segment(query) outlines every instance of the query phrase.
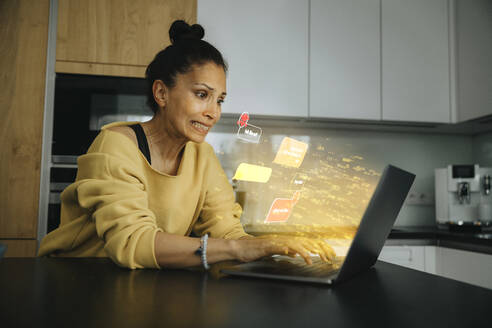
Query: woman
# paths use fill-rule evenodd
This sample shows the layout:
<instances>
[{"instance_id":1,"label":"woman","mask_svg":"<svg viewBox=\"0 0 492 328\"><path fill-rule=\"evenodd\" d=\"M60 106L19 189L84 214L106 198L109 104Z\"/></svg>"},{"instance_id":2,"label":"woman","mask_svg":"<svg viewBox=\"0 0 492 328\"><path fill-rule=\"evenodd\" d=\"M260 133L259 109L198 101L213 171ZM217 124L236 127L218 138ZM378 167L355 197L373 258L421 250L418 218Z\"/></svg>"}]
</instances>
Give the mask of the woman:
<instances>
[{"instance_id":1,"label":"woman","mask_svg":"<svg viewBox=\"0 0 492 328\"><path fill-rule=\"evenodd\" d=\"M119 122L104 126L85 155L79 157L77 179L62 192L61 221L59 228L47 235L41 243L39 255L78 257L109 257L118 265L130 268L187 267L234 259L246 262L274 254L302 255L309 264L309 252L318 253L325 260L333 254L327 245L307 240L293 240L285 238L255 238L245 233L240 223L241 207L235 203L232 189L211 146L204 142L207 133L220 118L222 104L226 96L226 65L219 51L203 39L204 29L199 25L190 26L182 21L174 21L169 32L172 44L157 54L146 70L146 78L149 82L148 102L155 114L149 122L138 124ZM202 238L188 237L192 232Z\"/></svg>"}]
</instances>

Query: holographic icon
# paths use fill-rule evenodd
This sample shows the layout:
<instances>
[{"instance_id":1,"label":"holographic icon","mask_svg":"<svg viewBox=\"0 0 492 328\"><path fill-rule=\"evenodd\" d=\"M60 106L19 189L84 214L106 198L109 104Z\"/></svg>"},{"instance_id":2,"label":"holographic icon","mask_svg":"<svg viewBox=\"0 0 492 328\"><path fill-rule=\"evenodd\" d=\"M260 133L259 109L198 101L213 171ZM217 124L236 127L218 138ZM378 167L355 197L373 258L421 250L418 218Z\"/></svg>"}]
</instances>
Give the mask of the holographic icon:
<instances>
[{"instance_id":1,"label":"holographic icon","mask_svg":"<svg viewBox=\"0 0 492 328\"><path fill-rule=\"evenodd\" d=\"M277 164L298 168L302 163L308 148L308 144L288 137L285 137L282 141L279 149L273 162Z\"/></svg>"},{"instance_id":2,"label":"holographic icon","mask_svg":"<svg viewBox=\"0 0 492 328\"><path fill-rule=\"evenodd\" d=\"M249 114L247 112L243 112L240 117L241 118L237 121L237 125L241 127L247 126L247 122L249 121Z\"/></svg>"},{"instance_id":3,"label":"holographic icon","mask_svg":"<svg viewBox=\"0 0 492 328\"><path fill-rule=\"evenodd\" d=\"M272 172L271 168L250 164L245 163L241 163L236 170L235 174L232 179L244 181L256 182L265 183L269 180Z\"/></svg>"},{"instance_id":4,"label":"holographic icon","mask_svg":"<svg viewBox=\"0 0 492 328\"><path fill-rule=\"evenodd\" d=\"M300 191L296 191L294 194L292 199L282 198L278 198L274 199L268 214L264 222L267 223L273 223L286 222L290 216L294 207L298 201L300 197Z\"/></svg>"},{"instance_id":5,"label":"holographic icon","mask_svg":"<svg viewBox=\"0 0 492 328\"><path fill-rule=\"evenodd\" d=\"M306 178L304 174L297 172L291 181L291 185L295 187L301 187L303 186L305 182L305 178Z\"/></svg>"},{"instance_id":6,"label":"holographic icon","mask_svg":"<svg viewBox=\"0 0 492 328\"><path fill-rule=\"evenodd\" d=\"M247 142L254 143L259 143L262 134L262 130L261 128L248 123L249 119L249 112L243 112L238 120L236 124L237 124L239 128L237 132L237 138Z\"/></svg>"}]
</instances>

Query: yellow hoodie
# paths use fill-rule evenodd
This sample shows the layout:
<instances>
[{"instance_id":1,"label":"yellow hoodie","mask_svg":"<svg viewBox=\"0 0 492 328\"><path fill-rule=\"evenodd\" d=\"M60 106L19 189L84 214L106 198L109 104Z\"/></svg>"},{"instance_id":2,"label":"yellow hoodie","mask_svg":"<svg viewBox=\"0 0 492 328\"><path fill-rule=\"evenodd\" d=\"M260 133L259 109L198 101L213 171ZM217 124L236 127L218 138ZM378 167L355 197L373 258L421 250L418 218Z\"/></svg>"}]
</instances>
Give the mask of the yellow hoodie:
<instances>
[{"instance_id":1,"label":"yellow hoodie","mask_svg":"<svg viewBox=\"0 0 492 328\"><path fill-rule=\"evenodd\" d=\"M76 181L65 189L61 195L61 222L59 227L50 233L42 240L38 256L46 255L72 257L109 257L118 265L131 268L160 268L155 257L154 243L155 235L159 231L185 236L190 234L192 230L197 235L208 234L214 238L237 239L246 235L240 223L241 207L235 202L232 188L211 146L205 142L200 144L190 142L186 144L180 165L176 176L167 175L153 169L133 141L125 135L106 129L113 126L128 125L136 122L116 122L105 126L93 142L86 154L79 157Z\"/></svg>"}]
</instances>

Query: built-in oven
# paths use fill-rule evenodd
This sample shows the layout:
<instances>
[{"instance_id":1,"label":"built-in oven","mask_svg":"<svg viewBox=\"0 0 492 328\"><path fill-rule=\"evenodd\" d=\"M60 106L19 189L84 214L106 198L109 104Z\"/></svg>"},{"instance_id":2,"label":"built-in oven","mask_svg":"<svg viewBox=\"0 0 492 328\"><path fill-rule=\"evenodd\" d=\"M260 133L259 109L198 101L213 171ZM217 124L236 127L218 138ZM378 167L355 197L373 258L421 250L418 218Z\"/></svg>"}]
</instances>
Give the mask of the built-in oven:
<instances>
[{"instance_id":1,"label":"built-in oven","mask_svg":"<svg viewBox=\"0 0 492 328\"><path fill-rule=\"evenodd\" d=\"M50 179L50 193L48 211L48 232L57 227L60 221L60 194L67 186L75 180L77 171L77 157L85 153L103 125L117 121L148 121L152 116L152 111L146 103L146 92L147 84L144 78L132 78L67 74L56 74L52 139Z\"/></svg>"}]
</instances>

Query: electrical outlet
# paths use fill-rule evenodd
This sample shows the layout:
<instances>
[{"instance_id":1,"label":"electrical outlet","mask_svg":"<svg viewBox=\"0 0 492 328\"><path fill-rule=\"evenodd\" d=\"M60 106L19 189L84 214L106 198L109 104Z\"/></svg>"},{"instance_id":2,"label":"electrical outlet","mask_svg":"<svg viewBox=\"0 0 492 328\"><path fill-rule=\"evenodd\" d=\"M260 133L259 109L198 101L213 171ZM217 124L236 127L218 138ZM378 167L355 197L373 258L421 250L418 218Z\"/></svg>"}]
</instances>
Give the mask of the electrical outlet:
<instances>
[{"instance_id":1,"label":"electrical outlet","mask_svg":"<svg viewBox=\"0 0 492 328\"><path fill-rule=\"evenodd\" d=\"M406 206L407 205L433 205L434 203L434 198L431 194L424 192L422 192L410 191L405 201Z\"/></svg>"}]
</instances>

